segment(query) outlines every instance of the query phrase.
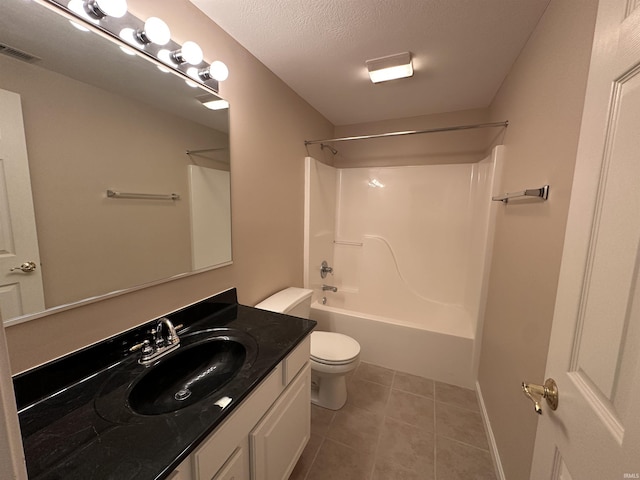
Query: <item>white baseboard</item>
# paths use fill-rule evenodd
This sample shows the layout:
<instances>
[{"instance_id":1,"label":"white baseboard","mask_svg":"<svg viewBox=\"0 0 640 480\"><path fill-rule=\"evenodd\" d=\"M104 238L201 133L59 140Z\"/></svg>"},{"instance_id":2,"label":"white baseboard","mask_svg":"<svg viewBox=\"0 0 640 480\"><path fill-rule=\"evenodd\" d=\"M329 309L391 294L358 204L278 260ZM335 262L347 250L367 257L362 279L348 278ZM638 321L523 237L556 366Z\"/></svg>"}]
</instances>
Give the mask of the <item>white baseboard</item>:
<instances>
[{"instance_id":1,"label":"white baseboard","mask_svg":"<svg viewBox=\"0 0 640 480\"><path fill-rule=\"evenodd\" d=\"M489 447L494 465L496 476L498 480L506 480L502 466L499 453L488 415L479 383L476 380L476 392L480 406L482 419L488 436Z\"/></svg>"}]
</instances>

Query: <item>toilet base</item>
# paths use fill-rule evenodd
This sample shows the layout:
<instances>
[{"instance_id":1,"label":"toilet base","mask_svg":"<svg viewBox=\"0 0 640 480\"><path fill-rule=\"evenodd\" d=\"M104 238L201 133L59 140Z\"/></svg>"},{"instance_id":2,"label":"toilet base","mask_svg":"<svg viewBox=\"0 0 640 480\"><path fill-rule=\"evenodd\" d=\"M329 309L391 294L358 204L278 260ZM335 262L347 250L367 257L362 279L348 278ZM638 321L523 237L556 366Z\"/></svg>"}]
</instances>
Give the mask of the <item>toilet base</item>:
<instances>
[{"instance_id":1,"label":"toilet base","mask_svg":"<svg viewBox=\"0 0 640 480\"><path fill-rule=\"evenodd\" d=\"M346 402L347 398L346 375L320 375L316 374L312 371L311 403L321 407L333 410L338 410L342 408Z\"/></svg>"}]
</instances>

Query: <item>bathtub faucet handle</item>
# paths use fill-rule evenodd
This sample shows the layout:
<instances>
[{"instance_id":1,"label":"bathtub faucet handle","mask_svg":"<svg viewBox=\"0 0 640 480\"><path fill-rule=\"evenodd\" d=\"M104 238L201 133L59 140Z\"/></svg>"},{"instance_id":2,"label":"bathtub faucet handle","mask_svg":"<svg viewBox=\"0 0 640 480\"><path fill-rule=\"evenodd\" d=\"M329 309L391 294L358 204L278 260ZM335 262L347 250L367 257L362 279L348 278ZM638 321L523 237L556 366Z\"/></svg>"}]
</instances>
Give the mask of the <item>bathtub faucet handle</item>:
<instances>
[{"instance_id":1,"label":"bathtub faucet handle","mask_svg":"<svg viewBox=\"0 0 640 480\"><path fill-rule=\"evenodd\" d=\"M321 264L320 275L321 273L321 278L326 278L327 274L330 273L333 275L333 268L329 266L326 260L323 260Z\"/></svg>"}]
</instances>

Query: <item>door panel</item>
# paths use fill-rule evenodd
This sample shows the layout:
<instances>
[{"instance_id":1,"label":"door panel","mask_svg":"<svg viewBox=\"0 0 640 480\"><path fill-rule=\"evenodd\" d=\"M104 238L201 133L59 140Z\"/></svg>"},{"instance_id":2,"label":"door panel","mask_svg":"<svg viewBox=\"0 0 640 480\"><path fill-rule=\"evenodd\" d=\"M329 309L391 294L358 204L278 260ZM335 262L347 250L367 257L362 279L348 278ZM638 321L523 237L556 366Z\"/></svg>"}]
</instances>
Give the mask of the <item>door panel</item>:
<instances>
[{"instance_id":1,"label":"door panel","mask_svg":"<svg viewBox=\"0 0 640 480\"><path fill-rule=\"evenodd\" d=\"M44 310L44 297L34 211L20 98L17 94L0 89L0 308L4 320ZM24 272L18 269L10 271L26 262L35 262L36 270L29 272Z\"/></svg>"}]
</instances>

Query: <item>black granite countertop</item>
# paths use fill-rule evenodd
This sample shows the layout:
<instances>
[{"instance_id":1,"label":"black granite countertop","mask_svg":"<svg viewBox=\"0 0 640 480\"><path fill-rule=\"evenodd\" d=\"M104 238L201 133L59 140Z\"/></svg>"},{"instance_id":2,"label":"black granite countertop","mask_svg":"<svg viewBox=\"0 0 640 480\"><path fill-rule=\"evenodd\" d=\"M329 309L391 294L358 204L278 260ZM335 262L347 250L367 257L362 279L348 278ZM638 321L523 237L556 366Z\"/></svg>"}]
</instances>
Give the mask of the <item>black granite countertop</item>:
<instances>
[{"instance_id":1,"label":"black granite countertop","mask_svg":"<svg viewBox=\"0 0 640 480\"><path fill-rule=\"evenodd\" d=\"M176 325L184 325L180 331L181 347L157 361L165 362L180 351L205 340L216 341L219 337L235 339L246 346L246 359L241 369L222 386L200 401L175 411L157 415L142 415L134 412L128 400L130 392L144 373L154 367L139 365L140 352L129 352L130 347L149 337L149 331L156 320L14 377L14 381L28 474L31 480L111 479L115 480L142 479L164 479L214 430L295 346L309 334L316 324L312 321L238 305L235 288L166 316Z\"/></svg>"}]
</instances>

